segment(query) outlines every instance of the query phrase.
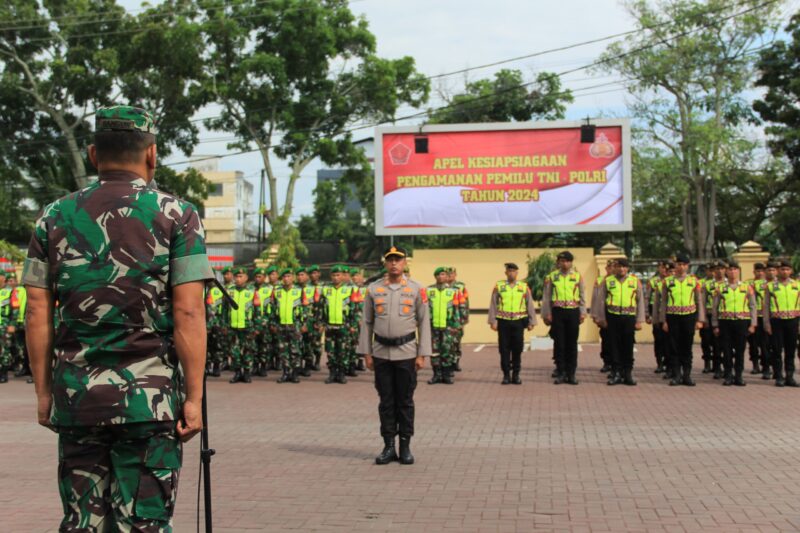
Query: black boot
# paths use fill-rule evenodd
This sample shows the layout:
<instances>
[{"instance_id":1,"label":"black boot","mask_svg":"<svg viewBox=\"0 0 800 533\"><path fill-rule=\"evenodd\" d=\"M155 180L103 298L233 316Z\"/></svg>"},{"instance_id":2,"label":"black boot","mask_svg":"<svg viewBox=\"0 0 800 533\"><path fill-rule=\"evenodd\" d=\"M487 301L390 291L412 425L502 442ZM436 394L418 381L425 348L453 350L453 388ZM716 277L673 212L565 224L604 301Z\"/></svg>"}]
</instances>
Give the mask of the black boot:
<instances>
[{"instance_id":1,"label":"black boot","mask_svg":"<svg viewBox=\"0 0 800 533\"><path fill-rule=\"evenodd\" d=\"M6 383L8 382L8 378L7 371L4 367L1 371L0 369L0 383Z\"/></svg>"},{"instance_id":2,"label":"black boot","mask_svg":"<svg viewBox=\"0 0 800 533\"><path fill-rule=\"evenodd\" d=\"M304 377L310 377L311 373L311 366L308 362L304 362L302 366L294 372Z\"/></svg>"},{"instance_id":3,"label":"black boot","mask_svg":"<svg viewBox=\"0 0 800 533\"><path fill-rule=\"evenodd\" d=\"M337 381L336 376L336 372L335 370L332 366L329 370L329 376L325 379L324 383L327 384L331 384L336 382Z\"/></svg>"},{"instance_id":4,"label":"black boot","mask_svg":"<svg viewBox=\"0 0 800 533\"><path fill-rule=\"evenodd\" d=\"M726 372L723 383L723 386L732 386L734 381L733 376L729 373Z\"/></svg>"},{"instance_id":5,"label":"black boot","mask_svg":"<svg viewBox=\"0 0 800 533\"><path fill-rule=\"evenodd\" d=\"M693 387L697 384L692 380L691 375L691 365L685 365L683 368L683 385Z\"/></svg>"},{"instance_id":6,"label":"black boot","mask_svg":"<svg viewBox=\"0 0 800 533\"><path fill-rule=\"evenodd\" d=\"M762 373L761 372L761 370L760 365L758 360L753 360L752 363L753 367L750 373L754 375Z\"/></svg>"},{"instance_id":7,"label":"black boot","mask_svg":"<svg viewBox=\"0 0 800 533\"><path fill-rule=\"evenodd\" d=\"M787 372L786 378L785 381L785 385L788 387L800 387L800 384L795 380L794 376L794 372Z\"/></svg>"},{"instance_id":8,"label":"black boot","mask_svg":"<svg viewBox=\"0 0 800 533\"><path fill-rule=\"evenodd\" d=\"M712 371L712 364L711 360L704 360L704 367L702 371L703 374L711 373Z\"/></svg>"},{"instance_id":9,"label":"black boot","mask_svg":"<svg viewBox=\"0 0 800 533\"><path fill-rule=\"evenodd\" d=\"M567 383L571 385L578 385L579 383L574 373L573 373L569 375L568 375L566 380L566 384Z\"/></svg>"},{"instance_id":10,"label":"black boot","mask_svg":"<svg viewBox=\"0 0 800 533\"><path fill-rule=\"evenodd\" d=\"M256 374L260 377L267 377L268 375L267 364L265 363L261 363L258 368L258 373Z\"/></svg>"},{"instance_id":11,"label":"black boot","mask_svg":"<svg viewBox=\"0 0 800 533\"><path fill-rule=\"evenodd\" d=\"M300 383L300 380L298 374L298 369L292 369L289 374L289 381L292 383Z\"/></svg>"},{"instance_id":12,"label":"black boot","mask_svg":"<svg viewBox=\"0 0 800 533\"><path fill-rule=\"evenodd\" d=\"M604 363L600 370L601 373L607 373L611 371L611 367L607 364Z\"/></svg>"},{"instance_id":13,"label":"black boot","mask_svg":"<svg viewBox=\"0 0 800 533\"><path fill-rule=\"evenodd\" d=\"M244 370L243 375L241 381L244 383L251 383L251 371L249 370Z\"/></svg>"},{"instance_id":14,"label":"black boot","mask_svg":"<svg viewBox=\"0 0 800 533\"><path fill-rule=\"evenodd\" d=\"M637 384L636 380L633 377L632 373L632 369L626 369L624 372L623 383L628 386L636 386Z\"/></svg>"},{"instance_id":15,"label":"black boot","mask_svg":"<svg viewBox=\"0 0 800 533\"><path fill-rule=\"evenodd\" d=\"M210 375L213 377L220 377L221 375L220 364L215 362L212 366L212 370Z\"/></svg>"},{"instance_id":16,"label":"black boot","mask_svg":"<svg viewBox=\"0 0 800 533\"><path fill-rule=\"evenodd\" d=\"M316 354L315 357L315 361L313 369L316 371L322 370L321 369L320 363L321 359L321 354Z\"/></svg>"},{"instance_id":17,"label":"black boot","mask_svg":"<svg viewBox=\"0 0 800 533\"><path fill-rule=\"evenodd\" d=\"M31 374L30 368L29 368L27 364L23 363L21 367L14 373L14 376L17 377L30 376Z\"/></svg>"},{"instance_id":18,"label":"black boot","mask_svg":"<svg viewBox=\"0 0 800 533\"><path fill-rule=\"evenodd\" d=\"M663 362L663 360L661 356L657 354L656 357L657 367L654 371L656 374L663 373L664 369Z\"/></svg>"},{"instance_id":19,"label":"black boot","mask_svg":"<svg viewBox=\"0 0 800 533\"><path fill-rule=\"evenodd\" d=\"M551 378L557 378L560 376L561 372L556 367L551 374Z\"/></svg>"},{"instance_id":20,"label":"black boot","mask_svg":"<svg viewBox=\"0 0 800 533\"><path fill-rule=\"evenodd\" d=\"M457 372L461 372L462 370L461 366L460 365L460 356L456 361L454 368L454 371Z\"/></svg>"},{"instance_id":21,"label":"black boot","mask_svg":"<svg viewBox=\"0 0 800 533\"><path fill-rule=\"evenodd\" d=\"M437 366L433 367L433 376L426 382L430 385L436 384L442 382L442 377L441 368L440 366Z\"/></svg>"},{"instance_id":22,"label":"black boot","mask_svg":"<svg viewBox=\"0 0 800 533\"><path fill-rule=\"evenodd\" d=\"M683 379L681 373L681 368L677 366L672 369L671 376L669 383L670 386L678 386L683 384Z\"/></svg>"},{"instance_id":23,"label":"black boot","mask_svg":"<svg viewBox=\"0 0 800 533\"><path fill-rule=\"evenodd\" d=\"M229 380L229 383L233 384L242 381L243 376L241 370L236 370L233 377Z\"/></svg>"},{"instance_id":24,"label":"black boot","mask_svg":"<svg viewBox=\"0 0 800 533\"><path fill-rule=\"evenodd\" d=\"M503 377L501 384L503 385L507 385L510 384L511 381L510 376L508 372L504 372Z\"/></svg>"},{"instance_id":25,"label":"black boot","mask_svg":"<svg viewBox=\"0 0 800 533\"><path fill-rule=\"evenodd\" d=\"M289 370L285 368L284 368L281 376L278 378L277 383L284 383L288 381L289 381Z\"/></svg>"},{"instance_id":26,"label":"black boot","mask_svg":"<svg viewBox=\"0 0 800 533\"><path fill-rule=\"evenodd\" d=\"M519 371L513 371L512 376L511 383L517 385L521 385L522 383L520 377Z\"/></svg>"},{"instance_id":27,"label":"black boot","mask_svg":"<svg viewBox=\"0 0 800 533\"><path fill-rule=\"evenodd\" d=\"M410 448L410 436L401 436L399 439L399 460L402 465L409 465L414 464L414 457L411 453Z\"/></svg>"},{"instance_id":28,"label":"black boot","mask_svg":"<svg viewBox=\"0 0 800 533\"><path fill-rule=\"evenodd\" d=\"M375 463L378 465L385 465L391 462L399 460L395 446L393 437L384 437L384 441L385 445L382 451L375 459Z\"/></svg>"},{"instance_id":29,"label":"black boot","mask_svg":"<svg viewBox=\"0 0 800 533\"><path fill-rule=\"evenodd\" d=\"M345 371L342 369L337 369L336 372L336 378L337 382L341 384L345 384L347 383L347 379Z\"/></svg>"},{"instance_id":30,"label":"black boot","mask_svg":"<svg viewBox=\"0 0 800 533\"><path fill-rule=\"evenodd\" d=\"M623 382L621 372L615 369L609 370L609 376L607 381L607 385L612 386L620 384Z\"/></svg>"},{"instance_id":31,"label":"black boot","mask_svg":"<svg viewBox=\"0 0 800 533\"><path fill-rule=\"evenodd\" d=\"M366 371L365 362L364 364L364 359L359 357L356 369L359 371Z\"/></svg>"},{"instance_id":32,"label":"black boot","mask_svg":"<svg viewBox=\"0 0 800 533\"><path fill-rule=\"evenodd\" d=\"M453 373L452 367L442 367L442 383L450 385L454 384Z\"/></svg>"},{"instance_id":33,"label":"black boot","mask_svg":"<svg viewBox=\"0 0 800 533\"><path fill-rule=\"evenodd\" d=\"M733 381L733 384L737 386L746 386L746 384L744 380L743 379L742 372L737 372L735 377Z\"/></svg>"},{"instance_id":34,"label":"black boot","mask_svg":"<svg viewBox=\"0 0 800 533\"><path fill-rule=\"evenodd\" d=\"M356 367L355 363L351 363L348 367L348 369L346 373L347 376L352 377L357 377L358 375L356 371Z\"/></svg>"},{"instance_id":35,"label":"black boot","mask_svg":"<svg viewBox=\"0 0 800 533\"><path fill-rule=\"evenodd\" d=\"M718 368L719 369L714 370L713 377L713 379L717 380L719 379L723 379L723 374L722 370Z\"/></svg>"},{"instance_id":36,"label":"black boot","mask_svg":"<svg viewBox=\"0 0 800 533\"><path fill-rule=\"evenodd\" d=\"M762 368L762 380L768 380L772 378L772 373L769 364L764 364Z\"/></svg>"}]
</instances>

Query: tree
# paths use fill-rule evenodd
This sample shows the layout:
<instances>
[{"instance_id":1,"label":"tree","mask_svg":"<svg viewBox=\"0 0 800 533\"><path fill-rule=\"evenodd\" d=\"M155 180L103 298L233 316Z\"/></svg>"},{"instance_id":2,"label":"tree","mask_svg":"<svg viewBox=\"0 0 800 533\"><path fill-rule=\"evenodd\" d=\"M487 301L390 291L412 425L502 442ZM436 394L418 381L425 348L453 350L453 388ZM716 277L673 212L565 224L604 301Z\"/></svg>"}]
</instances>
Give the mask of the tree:
<instances>
[{"instance_id":1,"label":"tree","mask_svg":"<svg viewBox=\"0 0 800 533\"><path fill-rule=\"evenodd\" d=\"M413 59L408 56L394 61L375 56L375 40L363 18L356 18L349 9L346 0L276 0L268 2L249 0L234 3L212 0L203 4L207 19L204 27L207 48L205 89L207 100L219 103L222 109L219 117L206 122L208 128L231 132L238 138L229 148L247 150L254 146L260 154L269 185L269 202L263 213L271 227L269 242L279 245L280 253L293 254L300 236L289 222L293 210L295 185L303 170L317 157L328 165L367 169L368 165L362 150L354 147L348 128L360 121L384 121L392 118L401 104L420 105L427 99L429 88L428 80L416 72ZM281 206L274 166L275 158L287 161L291 168L286 193Z\"/></svg>"},{"instance_id":2,"label":"tree","mask_svg":"<svg viewBox=\"0 0 800 533\"><path fill-rule=\"evenodd\" d=\"M659 147L663 154L674 160L674 178L683 182L683 198L679 211L685 248L697 257L710 258L716 241L716 218L720 181L731 166L731 155L741 137L740 127L754 118L741 94L751 86L754 61L753 49L761 43L773 26L770 21L779 3L766 4L760 0L743 0L735 4L724 0L673 0L656 2L636 0L627 6L641 31L609 46L602 58L602 69L619 75L628 82L628 88L635 98L631 110L648 135L645 144Z\"/></svg>"},{"instance_id":3,"label":"tree","mask_svg":"<svg viewBox=\"0 0 800 533\"><path fill-rule=\"evenodd\" d=\"M573 102L571 91L562 89L560 78L555 74L543 72L538 74L534 82L524 83L522 73L518 70L503 69L497 72L493 79L483 79L467 83L463 92L445 98L447 103L445 107L429 110L429 123L465 123L527 121L534 119L553 120L563 118L566 108L565 104Z\"/></svg>"}]
</instances>

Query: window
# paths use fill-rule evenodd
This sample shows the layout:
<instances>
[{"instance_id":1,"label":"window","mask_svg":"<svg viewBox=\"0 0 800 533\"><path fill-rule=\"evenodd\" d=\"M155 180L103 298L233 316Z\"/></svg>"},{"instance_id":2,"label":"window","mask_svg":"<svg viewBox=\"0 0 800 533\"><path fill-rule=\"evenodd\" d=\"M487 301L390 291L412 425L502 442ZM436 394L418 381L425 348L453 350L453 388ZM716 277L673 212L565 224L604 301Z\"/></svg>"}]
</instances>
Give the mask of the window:
<instances>
[{"instance_id":1,"label":"window","mask_svg":"<svg viewBox=\"0 0 800 533\"><path fill-rule=\"evenodd\" d=\"M218 197L223 195L223 184L214 184L214 188L213 190L209 192L208 196L211 197Z\"/></svg>"}]
</instances>

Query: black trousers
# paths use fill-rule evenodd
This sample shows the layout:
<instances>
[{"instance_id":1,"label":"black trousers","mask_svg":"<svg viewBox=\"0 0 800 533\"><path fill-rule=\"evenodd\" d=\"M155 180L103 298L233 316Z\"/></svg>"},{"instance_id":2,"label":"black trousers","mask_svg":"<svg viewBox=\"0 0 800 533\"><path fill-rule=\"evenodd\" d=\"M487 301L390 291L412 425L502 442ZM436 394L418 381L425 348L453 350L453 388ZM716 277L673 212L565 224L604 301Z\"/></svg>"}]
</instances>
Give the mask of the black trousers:
<instances>
[{"instance_id":1,"label":"black trousers","mask_svg":"<svg viewBox=\"0 0 800 533\"><path fill-rule=\"evenodd\" d=\"M712 361L712 366L715 371L721 368L722 364L723 356L718 337L715 336L711 327L705 327L700 331L701 343L701 347L703 354L703 361Z\"/></svg>"},{"instance_id":2,"label":"black trousers","mask_svg":"<svg viewBox=\"0 0 800 533\"><path fill-rule=\"evenodd\" d=\"M613 361L608 348L607 330L604 328L600 328L600 355L604 365L610 367Z\"/></svg>"},{"instance_id":3,"label":"black trousers","mask_svg":"<svg viewBox=\"0 0 800 533\"><path fill-rule=\"evenodd\" d=\"M580 309L576 308L572 309L566 309L558 307L554 307L552 313L551 336L554 342L554 357L557 369L561 374L571 375L575 373L577 369L577 359L578 355L577 346L580 322Z\"/></svg>"},{"instance_id":4,"label":"black trousers","mask_svg":"<svg viewBox=\"0 0 800 533\"><path fill-rule=\"evenodd\" d=\"M660 366L665 365L669 366L669 349L668 342L669 344L668 334L663 331L662 323L654 323L652 326L652 332L654 340L654 353L657 365Z\"/></svg>"},{"instance_id":5,"label":"black trousers","mask_svg":"<svg viewBox=\"0 0 800 533\"><path fill-rule=\"evenodd\" d=\"M749 358L754 364L757 360L763 368L767 368L772 364L771 350L769 346L769 339L764 330L763 325L763 318L759 317L757 326L755 332L747 338L749 353Z\"/></svg>"},{"instance_id":6,"label":"black trousers","mask_svg":"<svg viewBox=\"0 0 800 533\"><path fill-rule=\"evenodd\" d=\"M392 361L374 357L374 371L375 387L379 395L380 400L378 409L381 427L380 426L381 435L385 438L393 438L399 434L402 437L411 437L414 433L414 419L415 411L413 395L417 384L417 373L415 363L415 358Z\"/></svg>"},{"instance_id":7,"label":"black trousers","mask_svg":"<svg viewBox=\"0 0 800 533\"><path fill-rule=\"evenodd\" d=\"M798 323L800 319L794 318L792 319L771 319L770 322L772 333L771 337L773 353L773 369L776 374L779 374L783 367L787 377L792 376L795 370L795 364L794 360L796 355L798 336Z\"/></svg>"},{"instance_id":8,"label":"black trousers","mask_svg":"<svg viewBox=\"0 0 800 533\"><path fill-rule=\"evenodd\" d=\"M501 368L504 374L511 371L519 373L521 366L521 355L523 348L525 328L528 326L528 318L516 320L498 320L498 340L500 356Z\"/></svg>"},{"instance_id":9,"label":"black trousers","mask_svg":"<svg viewBox=\"0 0 800 533\"><path fill-rule=\"evenodd\" d=\"M684 315L676 315L668 314L666 317L669 331L668 336L670 340L672 360L672 370L682 368L685 370L691 369L693 357L692 350L696 321L696 314Z\"/></svg>"},{"instance_id":10,"label":"black trousers","mask_svg":"<svg viewBox=\"0 0 800 533\"><path fill-rule=\"evenodd\" d=\"M720 332L719 341L720 347L724 355L724 370L726 376L736 375L741 376L744 367L745 349L748 334L749 320L719 320L719 327Z\"/></svg>"},{"instance_id":11,"label":"black trousers","mask_svg":"<svg viewBox=\"0 0 800 533\"><path fill-rule=\"evenodd\" d=\"M634 363L633 350L634 346L636 317L627 315L618 315L607 313L607 337L608 347L612 357L612 366L614 370L619 371L632 370Z\"/></svg>"}]
</instances>

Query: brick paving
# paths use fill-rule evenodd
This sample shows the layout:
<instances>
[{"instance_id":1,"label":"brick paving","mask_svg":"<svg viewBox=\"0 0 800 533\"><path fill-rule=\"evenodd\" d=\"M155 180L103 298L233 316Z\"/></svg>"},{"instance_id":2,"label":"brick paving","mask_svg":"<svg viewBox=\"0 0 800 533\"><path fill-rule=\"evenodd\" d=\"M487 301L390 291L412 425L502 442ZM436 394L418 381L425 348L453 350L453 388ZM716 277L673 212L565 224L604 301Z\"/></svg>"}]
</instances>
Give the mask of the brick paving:
<instances>
[{"instance_id":1,"label":"brick paving","mask_svg":"<svg viewBox=\"0 0 800 533\"><path fill-rule=\"evenodd\" d=\"M580 354L579 386L551 385L549 353L536 351L524 354L523 386L500 386L496 349L490 345L476 353L468 346L456 386L426 385L430 370L423 370L417 394L417 433L412 447L418 462L413 466L375 466L372 460L380 448L376 394L366 374L345 385L323 385L323 372L300 384L276 384L272 375L248 385L229 385L225 379L209 383L211 444L217 451L212 464L216 531L569 531L573 532L696 531L738 532L800 531L800 431L797 424L800 390L776 389L771 382L750 377L747 388L725 387L696 370L697 388L670 387L654 373L651 346L639 346L638 387L606 387L595 346L589 345ZM61 511L56 489L56 436L33 424L34 408L32 387L17 379L0 387L0 411L4 422L0 434L0 505L3 531L55 531ZM175 528L178 532L194 531L199 438L186 446Z\"/></svg>"}]
</instances>

